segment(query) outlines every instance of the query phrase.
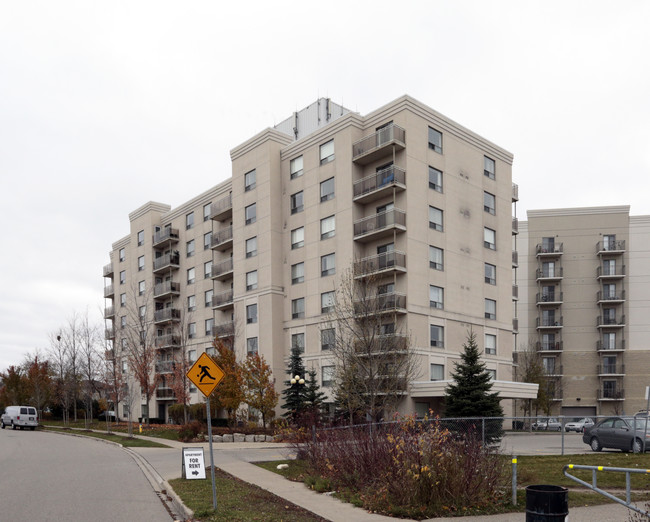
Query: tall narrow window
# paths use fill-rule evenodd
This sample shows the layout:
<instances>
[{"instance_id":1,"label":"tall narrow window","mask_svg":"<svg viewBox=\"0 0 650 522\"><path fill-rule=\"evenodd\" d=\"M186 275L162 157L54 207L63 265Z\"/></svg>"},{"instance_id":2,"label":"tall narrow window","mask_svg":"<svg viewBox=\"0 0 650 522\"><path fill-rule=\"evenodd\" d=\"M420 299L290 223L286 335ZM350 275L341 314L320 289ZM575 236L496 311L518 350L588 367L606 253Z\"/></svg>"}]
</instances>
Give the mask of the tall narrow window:
<instances>
[{"instance_id":1,"label":"tall narrow window","mask_svg":"<svg viewBox=\"0 0 650 522\"><path fill-rule=\"evenodd\" d=\"M144 245L144 230L142 230L138 232L137 237L137 245L140 246Z\"/></svg>"},{"instance_id":2,"label":"tall narrow window","mask_svg":"<svg viewBox=\"0 0 650 522\"><path fill-rule=\"evenodd\" d=\"M244 208L246 209L245 210L245 224L248 225L256 222L256 204L254 203Z\"/></svg>"},{"instance_id":3,"label":"tall narrow window","mask_svg":"<svg viewBox=\"0 0 650 522\"><path fill-rule=\"evenodd\" d=\"M195 281L196 276L195 275L195 268L193 267L187 270L187 283L189 284L193 284Z\"/></svg>"},{"instance_id":4,"label":"tall narrow window","mask_svg":"<svg viewBox=\"0 0 650 522\"><path fill-rule=\"evenodd\" d=\"M443 211L435 207L429 206L429 227L434 230L443 231Z\"/></svg>"},{"instance_id":5,"label":"tall narrow window","mask_svg":"<svg viewBox=\"0 0 650 522\"><path fill-rule=\"evenodd\" d=\"M329 238L335 236L335 216L328 216L330 217L323 218L320 222L321 240Z\"/></svg>"},{"instance_id":6,"label":"tall narrow window","mask_svg":"<svg viewBox=\"0 0 650 522\"><path fill-rule=\"evenodd\" d=\"M192 238L192 240L188 241L186 245L186 249L187 257L191 257L194 255L195 251L195 242Z\"/></svg>"},{"instance_id":7,"label":"tall narrow window","mask_svg":"<svg viewBox=\"0 0 650 522\"><path fill-rule=\"evenodd\" d=\"M192 295L187 297L187 309L190 313L191 312L196 310L196 295Z\"/></svg>"},{"instance_id":8,"label":"tall narrow window","mask_svg":"<svg viewBox=\"0 0 650 522\"><path fill-rule=\"evenodd\" d=\"M291 304L292 308L292 319L304 318L305 312L305 302L304 298L293 299Z\"/></svg>"},{"instance_id":9,"label":"tall narrow window","mask_svg":"<svg viewBox=\"0 0 650 522\"><path fill-rule=\"evenodd\" d=\"M496 202L495 197L492 193L484 192L484 211L490 214L495 215L495 208Z\"/></svg>"},{"instance_id":10,"label":"tall narrow window","mask_svg":"<svg viewBox=\"0 0 650 522\"><path fill-rule=\"evenodd\" d=\"M432 363L430 367L431 369L430 381L440 381L444 380L444 366L445 365Z\"/></svg>"},{"instance_id":11,"label":"tall narrow window","mask_svg":"<svg viewBox=\"0 0 650 522\"><path fill-rule=\"evenodd\" d=\"M255 188L256 186L256 170L252 170L252 171L247 172L244 177L245 185L245 192L249 191Z\"/></svg>"},{"instance_id":12,"label":"tall narrow window","mask_svg":"<svg viewBox=\"0 0 650 522\"><path fill-rule=\"evenodd\" d=\"M325 292L321 294L321 313L328 313L333 311L335 295L335 291L328 291L330 292Z\"/></svg>"},{"instance_id":13,"label":"tall narrow window","mask_svg":"<svg viewBox=\"0 0 650 522\"><path fill-rule=\"evenodd\" d=\"M246 273L246 290L248 291L257 289L258 282L257 277L257 271L255 270Z\"/></svg>"},{"instance_id":14,"label":"tall narrow window","mask_svg":"<svg viewBox=\"0 0 650 522\"><path fill-rule=\"evenodd\" d=\"M194 224L194 212L192 212L186 215L186 229L190 229L193 228Z\"/></svg>"},{"instance_id":15,"label":"tall narrow window","mask_svg":"<svg viewBox=\"0 0 650 522\"><path fill-rule=\"evenodd\" d=\"M204 263L204 278L207 279L211 278L213 262L212 260L211 260Z\"/></svg>"},{"instance_id":16,"label":"tall narrow window","mask_svg":"<svg viewBox=\"0 0 650 522\"><path fill-rule=\"evenodd\" d=\"M430 268L442 271L444 268L444 254L443 249L433 246L429 246L429 260Z\"/></svg>"},{"instance_id":17,"label":"tall narrow window","mask_svg":"<svg viewBox=\"0 0 650 522\"><path fill-rule=\"evenodd\" d=\"M214 325L214 318L209 318L204 321L205 334L207 336L211 336L212 334L213 329Z\"/></svg>"},{"instance_id":18,"label":"tall narrow window","mask_svg":"<svg viewBox=\"0 0 650 522\"><path fill-rule=\"evenodd\" d=\"M246 258L248 258L253 257L257 255L257 238L256 236L246 240L245 245L245 254Z\"/></svg>"},{"instance_id":19,"label":"tall narrow window","mask_svg":"<svg viewBox=\"0 0 650 522\"><path fill-rule=\"evenodd\" d=\"M214 293L214 289L210 289L204 292L204 303L205 307L211 307L212 305L212 300Z\"/></svg>"},{"instance_id":20,"label":"tall narrow window","mask_svg":"<svg viewBox=\"0 0 650 522\"><path fill-rule=\"evenodd\" d=\"M121 248L120 250L119 248L119 262L121 262L125 261L125 248Z\"/></svg>"},{"instance_id":21,"label":"tall narrow window","mask_svg":"<svg viewBox=\"0 0 650 522\"><path fill-rule=\"evenodd\" d=\"M143 280L144 281L139 281L138 286L138 295L140 296L144 295L145 291L145 281Z\"/></svg>"},{"instance_id":22,"label":"tall narrow window","mask_svg":"<svg viewBox=\"0 0 650 522\"><path fill-rule=\"evenodd\" d=\"M304 282L304 261L296 264L292 265L291 270L292 284L296 284Z\"/></svg>"},{"instance_id":23,"label":"tall narrow window","mask_svg":"<svg viewBox=\"0 0 650 522\"><path fill-rule=\"evenodd\" d=\"M323 277L335 274L336 270L335 265L335 253L332 253L321 257L321 276Z\"/></svg>"},{"instance_id":24,"label":"tall narrow window","mask_svg":"<svg viewBox=\"0 0 650 522\"><path fill-rule=\"evenodd\" d=\"M302 176L303 172L303 156L298 156L300 157L295 158L290 161L290 178L293 179L297 177Z\"/></svg>"},{"instance_id":25,"label":"tall narrow window","mask_svg":"<svg viewBox=\"0 0 650 522\"><path fill-rule=\"evenodd\" d=\"M429 188L442 193L442 171L429 166Z\"/></svg>"},{"instance_id":26,"label":"tall narrow window","mask_svg":"<svg viewBox=\"0 0 650 522\"><path fill-rule=\"evenodd\" d=\"M210 219L211 209L211 203L210 203L203 205L203 219L204 221L208 221Z\"/></svg>"},{"instance_id":27,"label":"tall narrow window","mask_svg":"<svg viewBox=\"0 0 650 522\"><path fill-rule=\"evenodd\" d=\"M257 304L246 305L246 320L247 324L252 324L257 323Z\"/></svg>"},{"instance_id":28,"label":"tall narrow window","mask_svg":"<svg viewBox=\"0 0 650 522\"><path fill-rule=\"evenodd\" d=\"M321 366L321 385L324 387L331 387L333 383L334 377L335 367L330 365L328 366Z\"/></svg>"},{"instance_id":29,"label":"tall narrow window","mask_svg":"<svg viewBox=\"0 0 650 522\"><path fill-rule=\"evenodd\" d=\"M258 353L258 338L256 337L250 337L252 338L247 338L247 355L253 355L257 353Z\"/></svg>"},{"instance_id":30,"label":"tall narrow window","mask_svg":"<svg viewBox=\"0 0 650 522\"><path fill-rule=\"evenodd\" d=\"M291 231L291 248L294 249L300 248L304 246L304 227L300 227Z\"/></svg>"},{"instance_id":31,"label":"tall narrow window","mask_svg":"<svg viewBox=\"0 0 650 522\"><path fill-rule=\"evenodd\" d=\"M321 351L330 351L334 349L335 339L335 328L327 328L322 330L321 331Z\"/></svg>"},{"instance_id":32,"label":"tall narrow window","mask_svg":"<svg viewBox=\"0 0 650 522\"><path fill-rule=\"evenodd\" d=\"M334 198L335 193L335 189L334 176L320 183L320 201L322 202L327 201Z\"/></svg>"},{"instance_id":33,"label":"tall narrow window","mask_svg":"<svg viewBox=\"0 0 650 522\"><path fill-rule=\"evenodd\" d=\"M484 156L484 175L489 178L491 179L495 179L495 161L492 159L486 156Z\"/></svg>"},{"instance_id":34,"label":"tall narrow window","mask_svg":"<svg viewBox=\"0 0 650 522\"><path fill-rule=\"evenodd\" d=\"M291 339L291 346L292 350L297 349L301 353L305 352L305 333L295 333L297 334L292 334Z\"/></svg>"},{"instance_id":35,"label":"tall narrow window","mask_svg":"<svg viewBox=\"0 0 650 522\"><path fill-rule=\"evenodd\" d=\"M295 214L304 211L304 203L303 190L290 196L290 200L291 214Z\"/></svg>"},{"instance_id":36,"label":"tall narrow window","mask_svg":"<svg viewBox=\"0 0 650 522\"><path fill-rule=\"evenodd\" d=\"M119 277L120 281L120 285L121 285L125 284L126 280L126 271L120 271Z\"/></svg>"},{"instance_id":37,"label":"tall narrow window","mask_svg":"<svg viewBox=\"0 0 650 522\"><path fill-rule=\"evenodd\" d=\"M442 133L430 127L428 129L428 136L429 148L435 151L435 152L442 153Z\"/></svg>"},{"instance_id":38,"label":"tall narrow window","mask_svg":"<svg viewBox=\"0 0 650 522\"><path fill-rule=\"evenodd\" d=\"M442 326L434 325L430 325L430 347L444 348L444 329Z\"/></svg>"},{"instance_id":39,"label":"tall narrow window","mask_svg":"<svg viewBox=\"0 0 650 522\"><path fill-rule=\"evenodd\" d=\"M204 250L207 250L211 248L212 236L212 232L208 232L204 234Z\"/></svg>"},{"instance_id":40,"label":"tall narrow window","mask_svg":"<svg viewBox=\"0 0 650 522\"><path fill-rule=\"evenodd\" d=\"M496 355L497 351L497 340L496 335L490 334L485 334L485 353L489 355Z\"/></svg>"},{"instance_id":41,"label":"tall narrow window","mask_svg":"<svg viewBox=\"0 0 650 522\"><path fill-rule=\"evenodd\" d=\"M496 319L496 301L491 299L485 299L485 318L490 319Z\"/></svg>"},{"instance_id":42,"label":"tall narrow window","mask_svg":"<svg viewBox=\"0 0 650 522\"><path fill-rule=\"evenodd\" d=\"M492 229L484 227L484 247L492 250L496 250L496 232Z\"/></svg>"},{"instance_id":43,"label":"tall narrow window","mask_svg":"<svg viewBox=\"0 0 650 522\"><path fill-rule=\"evenodd\" d=\"M496 266L488 263L484 264L485 279L485 283L492 285L496 285Z\"/></svg>"},{"instance_id":44,"label":"tall narrow window","mask_svg":"<svg viewBox=\"0 0 650 522\"><path fill-rule=\"evenodd\" d=\"M334 141L333 139L325 143L320 146L320 164L323 165L330 162L334 160Z\"/></svg>"},{"instance_id":45,"label":"tall narrow window","mask_svg":"<svg viewBox=\"0 0 650 522\"><path fill-rule=\"evenodd\" d=\"M444 289L438 286L430 285L430 308L443 309L444 307Z\"/></svg>"}]
</instances>

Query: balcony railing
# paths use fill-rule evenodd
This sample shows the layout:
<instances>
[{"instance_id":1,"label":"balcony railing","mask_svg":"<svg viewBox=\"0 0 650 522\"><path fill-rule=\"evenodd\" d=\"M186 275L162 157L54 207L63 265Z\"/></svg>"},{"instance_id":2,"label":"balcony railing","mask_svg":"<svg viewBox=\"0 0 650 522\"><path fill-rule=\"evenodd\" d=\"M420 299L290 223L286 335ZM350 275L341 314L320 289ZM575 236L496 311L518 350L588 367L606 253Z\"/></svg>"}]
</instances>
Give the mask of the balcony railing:
<instances>
[{"instance_id":1,"label":"balcony railing","mask_svg":"<svg viewBox=\"0 0 650 522\"><path fill-rule=\"evenodd\" d=\"M154 232L153 241L153 248L157 247L171 243L179 242L179 230L169 227L165 227L162 229Z\"/></svg>"},{"instance_id":2,"label":"balcony railing","mask_svg":"<svg viewBox=\"0 0 650 522\"><path fill-rule=\"evenodd\" d=\"M392 209L361 219L354 223L354 240L369 241L381 237L390 233L394 230L402 231L406 231L406 212L398 209Z\"/></svg>"},{"instance_id":3,"label":"balcony railing","mask_svg":"<svg viewBox=\"0 0 650 522\"><path fill-rule=\"evenodd\" d=\"M519 233L519 223L518 218L514 217L516 218L512 218L512 234L515 235Z\"/></svg>"},{"instance_id":4,"label":"balcony railing","mask_svg":"<svg viewBox=\"0 0 650 522\"><path fill-rule=\"evenodd\" d=\"M518 259L518 251L512 251L512 266L513 268L517 268L519 266Z\"/></svg>"},{"instance_id":5,"label":"balcony railing","mask_svg":"<svg viewBox=\"0 0 650 522\"><path fill-rule=\"evenodd\" d=\"M625 240L615 240L613 241L599 241L597 244L597 253L602 255L603 254L611 254L620 252L622 254L625 250Z\"/></svg>"},{"instance_id":6,"label":"balcony railing","mask_svg":"<svg viewBox=\"0 0 650 522\"><path fill-rule=\"evenodd\" d=\"M104 287L104 297L106 298L110 297L114 295L114 287L112 284Z\"/></svg>"},{"instance_id":7,"label":"balcony railing","mask_svg":"<svg viewBox=\"0 0 650 522\"><path fill-rule=\"evenodd\" d=\"M389 334L382 334L366 340L355 341L354 348L359 355L371 356L374 354L403 353L408 347L408 335L403 333L393 333Z\"/></svg>"},{"instance_id":8,"label":"balcony railing","mask_svg":"<svg viewBox=\"0 0 650 522\"><path fill-rule=\"evenodd\" d=\"M358 278L365 277L383 272L390 272L395 271L402 272L406 271L405 261L406 253L398 251L393 251L367 257L354 262L354 277Z\"/></svg>"},{"instance_id":9,"label":"balcony railing","mask_svg":"<svg viewBox=\"0 0 650 522\"><path fill-rule=\"evenodd\" d=\"M180 258L179 254L177 253L167 253L155 259L153 263L153 271L156 272L164 270L169 268L174 269L179 268Z\"/></svg>"},{"instance_id":10,"label":"balcony railing","mask_svg":"<svg viewBox=\"0 0 650 522\"><path fill-rule=\"evenodd\" d=\"M536 347L537 351L563 351L563 341L559 341L547 342L541 341L536 343Z\"/></svg>"},{"instance_id":11,"label":"balcony railing","mask_svg":"<svg viewBox=\"0 0 650 522\"><path fill-rule=\"evenodd\" d=\"M562 365L558 365L551 368L545 369L545 375L548 377L559 377L563 376L563 367Z\"/></svg>"},{"instance_id":12,"label":"balcony railing","mask_svg":"<svg viewBox=\"0 0 650 522\"><path fill-rule=\"evenodd\" d=\"M212 335L219 338L230 337L234 336L235 330L235 325L234 321L229 321L227 322L221 323L213 326L212 331Z\"/></svg>"},{"instance_id":13,"label":"balcony railing","mask_svg":"<svg viewBox=\"0 0 650 522\"><path fill-rule=\"evenodd\" d=\"M624 302L626 298L625 289L619 292L614 294L608 292L598 291L597 294L597 301L600 302L613 303L620 302Z\"/></svg>"},{"instance_id":14,"label":"balcony railing","mask_svg":"<svg viewBox=\"0 0 650 522\"><path fill-rule=\"evenodd\" d=\"M104 313L104 318L107 319L108 319L115 316L115 311L113 306L108 306L110 307L106 307Z\"/></svg>"},{"instance_id":15,"label":"balcony railing","mask_svg":"<svg viewBox=\"0 0 650 522\"><path fill-rule=\"evenodd\" d=\"M354 307L355 313L359 315L372 315L382 313L398 312L402 313L406 313L406 295L401 293L387 293L385 294L380 294L355 302Z\"/></svg>"},{"instance_id":16,"label":"balcony railing","mask_svg":"<svg viewBox=\"0 0 650 522\"><path fill-rule=\"evenodd\" d=\"M536 294L536 305L555 305L559 304L563 302L563 292L544 292Z\"/></svg>"},{"instance_id":17,"label":"balcony railing","mask_svg":"<svg viewBox=\"0 0 650 522\"><path fill-rule=\"evenodd\" d=\"M233 306L233 298L234 294L232 289L228 290L213 295L212 300L212 308L218 309Z\"/></svg>"},{"instance_id":18,"label":"balcony railing","mask_svg":"<svg viewBox=\"0 0 650 522\"><path fill-rule=\"evenodd\" d=\"M164 297L168 295L179 295L180 291L180 283L169 281L164 282L156 284L154 288L154 298L159 298Z\"/></svg>"},{"instance_id":19,"label":"balcony railing","mask_svg":"<svg viewBox=\"0 0 650 522\"><path fill-rule=\"evenodd\" d=\"M165 322L176 321L180 320L181 313L179 309L169 307L161 310L154 311L154 322L157 323Z\"/></svg>"},{"instance_id":20,"label":"balcony railing","mask_svg":"<svg viewBox=\"0 0 650 522\"><path fill-rule=\"evenodd\" d=\"M156 389L156 398L161 399L175 399L175 395L173 390L171 388L167 387L159 387L157 388Z\"/></svg>"},{"instance_id":21,"label":"balcony railing","mask_svg":"<svg viewBox=\"0 0 650 522\"><path fill-rule=\"evenodd\" d=\"M366 164L376 160L386 155L391 152L393 145L397 150L401 150L405 148L405 130L397 125L393 124L389 124L370 135L363 138L352 145L352 157L353 161L361 164Z\"/></svg>"},{"instance_id":22,"label":"balcony railing","mask_svg":"<svg viewBox=\"0 0 650 522\"><path fill-rule=\"evenodd\" d=\"M383 197L384 193L388 192L395 188L401 191L406 188L405 171L397 166L390 166L360 180L355 182L353 188L353 196L355 201L360 202L368 202Z\"/></svg>"},{"instance_id":23,"label":"balcony railing","mask_svg":"<svg viewBox=\"0 0 650 522\"><path fill-rule=\"evenodd\" d=\"M536 256L543 257L555 257L563 254L563 243L546 244L542 243L536 245Z\"/></svg>"},{"instance_id":24,"label":"balcony railing","mask_svg":"<svg viewBox=\"0 0 650 522\"><path fill-rule=\"evenodd\" d=\"M103 267L103 276L105 277L109 277L114 273L113 269L113 265L111 262Z\"/></svg>"},{"instance_id":25,"label":"balcony railing","mask_svg":"<svg viewBox=\"0 0 650 522\"><path fill-rule=\"evenodd\" d=\"M539 281L539 279L563 279L563 267L555 267L552 269L536 269L536 277Z\"/></svg>"},{"instance_id":26,"label":"balcony railing","mask_svg":"<svg viewBox=\"0 0 650 522\"><path fill-rule=\"evenodd\" d=\"M598 389L598 400L625 400L625 394L624 389L613 389L615 390L607 388L603 389Z\"/></svg>"},{"instance_id":27,"label":"balcony railing","mask_svg":"<svg viewBox=\"0 0 650 522\"><path fill-rule=\"evenodd\" d=\"M625 364L605 364L603 365L597 365L597 375L625 375Z\"/></svg>"},{"instance_id":28,"label":"balcony railing","mask_svg":"<svg viewBox=\"0 0 650 522\"><path fill-rule=\"evenodd\" d=\"M226 228L213 233L212 238L211 244L211 248L220 251L226 250L232 246L233 234L233 230L232 225Z\"/></svg>"},{"instance_id":29,"label":"balcony railing","mask_svg":"<svg viewBox=\"0 0 650 522\"><path fill-rule=\"evenodd\" d=\"M516 301L517 300L519 299L519 289L518 285L514 284L512 286L512 299Z\"/></svg>"},{"instance_id":30,"label":"balcony railing","mask_svg":"<svg viewBox=\"0 0 650 522\"><path fill-rule=\"evenodd\" d=\"M597 351L621 351L625 350L625 346L626 344L625 339L617 339L614 343L600 340L597 341Z\"/></svg>"},{"instance_id":31,"label":"balcony railing","mask_svg":"<svg viewBox=\"0 0 650 522\"><path fill-rule=\"evenodd\" d=\"M512 202L516 202L519 201L519 197L518 192L519 188L517 184L513 183L512 184Z\"/></svg>"},{"instance_id":32,"label":"balcony railing","mask_svg":"<svg viewBox=\"0 0 650 522\"><path fill-rule=\"evenodd\" d=\"M518 318L513 318L512 322L513 326L513 333L518 333L519 329L519 323Z\"/></svg>"},{"instance_id":33,"label":"balcony railing","mask_svg":"<svg viewBox=\"0 0 650 522\"><path fill-rule=\"evenodd\" d=\"M167 334L163 335L157 336L154 339L154 344L156 348L165 348L176 347L180 345L180 336L175 334Z\"/></svg>"},{"instance_id":34,"label":"balcony railing","mask_svg":"<svg viewBox=\"0 0 650 522\"><path fill-rule=\"evenodd\" d=\"M172 373L174 370L175 362L173 361L160 361L155 363L155 369L156 373L164 374L165 373Z\"/></svg>"},{"instance_id":35,"label":"balcony railing","mask_svg":"<svg viewBox=\"0 0 650 522\"><path fill-rule=\"evenodd\" d=\"M115 339L115 330L112 328L106 328L105 331L105 338L106 340L110 340Z\"/></svg>"},{"instance_id":36,"label":"balcony railing","mask_svg":"<svg viewBox=\"0 0 650 522\"><path fill-rule=\"evenodd\" d=\"M233 258L229 258L225 260L213 265L211 271L211 278L213 279L222 280L232 276L233 268Z\"/></svg>"},{"instance_id":37,"label":"balcony railing","mask_svg":"<svg viewBox=\"0 0 650 522\"><path fill-rule=\"evenodd\" d=\"M216 202L211 204L210 217L213 221L214 220L222 221L232 215L232 195L230 194Z\"/></svg>"},{"instance_id":38,"label":"balcony railing","mask_svg":"<svg viewBox=\"0 0 650 522\"><path fill-rule=\"evenodd\" d=\"M609 316L597 316L597 327L620 327L625 325L625 315L623 315L618 317L614 316L613 317Z\"/></svg>"},{"instance_id":39,"label":"balcony railing","mask_svg":"<svg viewBox=\"0 0 650 522\"><path fill-rule=\"evenodd\" d=\"M618 265L614 267L610 267L606 265L604 266L597 266L597 278L619 278L625 276L626 269L625 265Z\"/></svg>"},{"instance_id":40,"label":"balcony railing","mask_svg":"<svg viewBox=\"0 0 650 522\"><path fill-rule=\"evenodd\" d=\"M561 328L563 325L563 317L555 318L557 317L536 317L536 328Z\"/></svg>"}]
</instances>

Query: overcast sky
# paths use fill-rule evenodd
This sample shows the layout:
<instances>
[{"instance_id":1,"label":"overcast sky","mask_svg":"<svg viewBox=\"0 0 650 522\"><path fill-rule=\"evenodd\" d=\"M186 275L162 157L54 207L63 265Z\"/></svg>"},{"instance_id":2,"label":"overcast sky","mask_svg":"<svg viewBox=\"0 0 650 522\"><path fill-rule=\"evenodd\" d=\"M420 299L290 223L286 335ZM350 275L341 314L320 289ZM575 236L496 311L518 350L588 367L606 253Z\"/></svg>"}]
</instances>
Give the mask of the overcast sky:
<instances>
[{"instance_id":1,"label":"overcast sky","mask_svg":"<svg viewBox=\"0 0 650 522\"><path fill-rule=\"evenodd\" d=\"M93 2L0 0L0 204L3 244L0 260L0 371L23 360L25 353L48 349L48 338L75 312L86 312L99 323L104 305L102 270L113 242L129 233L128 213L151 200L176 206L231 176L229 150L324 95L363 115L406 93L515 154L512 180L519 184L518 218L525 219L527 209L630 204L632 215L650 215L650 2L639 1L392 1L300 2L133 1Z\"/></svg>"}]
</instances>

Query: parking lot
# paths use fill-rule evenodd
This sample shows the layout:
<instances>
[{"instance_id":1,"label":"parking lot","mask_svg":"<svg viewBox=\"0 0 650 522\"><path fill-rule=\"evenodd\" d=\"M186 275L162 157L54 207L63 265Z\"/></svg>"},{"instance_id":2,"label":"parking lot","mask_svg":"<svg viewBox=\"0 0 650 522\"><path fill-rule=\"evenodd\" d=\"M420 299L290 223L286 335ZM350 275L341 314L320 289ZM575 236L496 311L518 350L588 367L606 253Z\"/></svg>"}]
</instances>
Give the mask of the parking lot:
<instances>
[{"instance_id":1,"label":"parking lot","mask_svg":"<svg viewBox=\"0 0 650 522\"><path fill-rule=\"evenodd\" d=\"M524 455L564 455L591 453L590 447L582 441L582 433L568 432L506 432L501 442L501 449L503 453L515 455L519 456Z\"/></svg>"}]
</instances>

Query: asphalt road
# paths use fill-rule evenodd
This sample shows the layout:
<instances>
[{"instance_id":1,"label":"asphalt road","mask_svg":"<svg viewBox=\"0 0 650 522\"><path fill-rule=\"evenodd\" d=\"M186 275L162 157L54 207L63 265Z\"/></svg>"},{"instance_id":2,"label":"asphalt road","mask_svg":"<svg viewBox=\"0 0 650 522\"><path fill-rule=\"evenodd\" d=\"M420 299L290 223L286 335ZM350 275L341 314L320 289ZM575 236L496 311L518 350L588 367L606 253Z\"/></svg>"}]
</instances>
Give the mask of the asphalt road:
<instances>
[{"instance_id":1,"label":"asphalt road","mask_svg":"<svg viewBox=\"0 0 650 522\"><path fill-rule=\"evenodd\" d=\"M64 521L91 520L95 522L112 522L118 520L136 520L140 522L162 522L173 520L147 479L134 460L124 450L117 446L83 438L36 431L14 430L0 430L0 519L15 521Z\"/></svg>"}]
</instances>

